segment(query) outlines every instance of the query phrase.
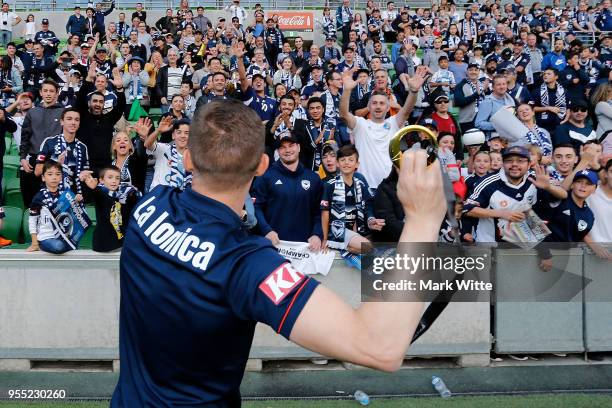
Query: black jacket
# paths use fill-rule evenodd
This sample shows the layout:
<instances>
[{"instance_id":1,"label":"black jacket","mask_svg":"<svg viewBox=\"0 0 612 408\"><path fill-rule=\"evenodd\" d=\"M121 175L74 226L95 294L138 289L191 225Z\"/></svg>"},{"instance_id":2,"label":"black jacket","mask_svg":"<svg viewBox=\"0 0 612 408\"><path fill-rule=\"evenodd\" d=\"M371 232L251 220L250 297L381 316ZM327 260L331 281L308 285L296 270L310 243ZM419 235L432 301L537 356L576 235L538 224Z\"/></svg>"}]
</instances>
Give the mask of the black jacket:
<instances>
[{"instance_id":1,"label":"black jacket","mask_svg":"<svg viewBox=\"0 0 612 408\"><path fill-rule=\"evenodd\" d=\"M94 115L90 113L88 105L88 94L95 90L93 83L85 81L79 91L76 106L81 115L80 126L77 132L77 138L87 146L91 168L95 171L111 163L111 154L110 149L114 131L114 127L121 117L125 109L126 102L124 91L120 92L116 91L117 97L117 104L110 112L100 115Z\"/></svg>"},{"instance_id":2,"label":"black jacket","mask_svg":"<svg viewBox=\"0 0 612 408\"><path fill-rule=\"evenodd\" d=\"M156 83L155 90L159 98L167 98L168 86L168 70L169 66L165 65L160 68L156 78ZM183 71L183 76L182 80L185 80L186 76L186 70ZM171 100L167 100L168 104L170 104Z\"/></svg>"},{"instance_id":3,"label":"black jacket","mask_svg":"<svg viewBox=\"0 0 612 408\"><path fill-rule=\"evenodd\" d=\"M385 225L381 231L373 231L373 240L376 242L398 242L400 238L404 225L404 219L405 215L401 204L397 196L398 173L393 167L388 177L384 179L378 187L374 202L374 212L376 218L385 220Z\"/></svg>"}]
</instances>

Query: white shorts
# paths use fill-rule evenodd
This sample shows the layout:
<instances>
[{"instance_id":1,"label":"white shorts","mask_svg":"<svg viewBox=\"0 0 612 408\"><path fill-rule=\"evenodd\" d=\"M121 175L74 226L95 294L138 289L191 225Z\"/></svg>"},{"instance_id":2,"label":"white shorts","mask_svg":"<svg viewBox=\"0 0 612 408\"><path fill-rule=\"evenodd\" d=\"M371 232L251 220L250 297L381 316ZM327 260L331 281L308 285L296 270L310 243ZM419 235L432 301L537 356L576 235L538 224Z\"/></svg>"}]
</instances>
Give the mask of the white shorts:
<instances>
[{"instance_id":1,"label":"white shorts","mask_svg":"<svg viewBox=\"0 0 612 408\"><path fill-rule=\"evenodd\" d=\"M347 248L351 240L355 237L359 237L360 235L356 232L352 230L346 229L345 228L344 236L344 240L343 242L339 242L333 241L328 240L327 245L331 248L335 249L342 250Z\"/></svg>"}]
</instances>

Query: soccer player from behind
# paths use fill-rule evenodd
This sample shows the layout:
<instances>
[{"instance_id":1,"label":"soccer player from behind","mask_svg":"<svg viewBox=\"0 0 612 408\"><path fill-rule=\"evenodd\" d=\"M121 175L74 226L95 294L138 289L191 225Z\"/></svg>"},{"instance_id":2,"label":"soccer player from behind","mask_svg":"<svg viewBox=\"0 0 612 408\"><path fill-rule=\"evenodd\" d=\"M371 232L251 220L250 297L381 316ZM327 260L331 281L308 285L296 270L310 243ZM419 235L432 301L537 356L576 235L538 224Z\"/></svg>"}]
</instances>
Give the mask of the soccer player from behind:
<instances>
[{"instance_id":1,"label":"soccer player from behind","mask_svg":"<svg viewBox=\"0 0 612 408\"><path fill-rule=\"evenodd\" d=\"M385 223L383 219L375 219L372 198L369 193L367 182L363 179L354 176L359 163L359 155L354 145L344 145L337 151L337 158L339 173L325 184L321 202L323 238L323 249L327 246L331 248L348 251L352 253L359 254L370 247L370 242L365 236L371 230L381 230Z\"/></svg>"},{"instance_id":2,"label":"soccer player from behind","mask_svg":"<svg viewBox=\"0 0 612 408\"><path fill-rule=\"evenodd\" d=\"M99 180L93 177L91 171L85 171L80 174L80 180L86 184L88 188L92 190L95 204L97 224L93 234L92 250L99 252L108 252L121 248L130 213L140 196L138 190L130 184L120 182L121 177L119 168L115 166L108 166L99 170Z\"/></svg>"},{"instance_id":3,"label":"soccer player from behind","mask_svg":"<svg viewBox=\"0 0 612 408\"><path fill-rule=\"evenodd\" d=\"M240 386L257 322L267 324L282 336L303 347L328 357L386 371L399 370L423 311L423 302L414 298L395 298L389 302L365 302L355 309L326 287L296 270L265 238L247 234L240 218L245 198L254 177L263 175L270 161L264 150L264 127L259 116L241 101L212 101L196 112L185 158L186 167L193 171L193 184L184 191L166 186L157 186L137 206L132 214L121 256L120 358L122 365L118 383L110 407L180 406L240 407ZM410 150L404 154L398 182L398 196L407 215L400 242L435 242L446 208L439 163L428 166L426 152ZM399 256L416 256L423 249L399 246ZM389 270L390 279L411 279L411 275L399 270Z\"/></svg>"}]
</instances>

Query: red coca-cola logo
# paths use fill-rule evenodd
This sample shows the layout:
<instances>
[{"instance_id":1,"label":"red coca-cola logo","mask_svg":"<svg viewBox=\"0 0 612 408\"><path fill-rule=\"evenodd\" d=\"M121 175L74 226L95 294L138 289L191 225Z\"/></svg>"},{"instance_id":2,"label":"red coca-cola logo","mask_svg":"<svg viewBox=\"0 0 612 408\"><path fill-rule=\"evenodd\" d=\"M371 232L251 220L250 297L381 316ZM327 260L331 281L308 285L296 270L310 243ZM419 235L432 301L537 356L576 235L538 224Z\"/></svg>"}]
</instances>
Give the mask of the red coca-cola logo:
<instances>
[{"instance_id":1,"label":"red coca-cola logo","mask_svg":"<svg viewBox=\"0 0 612 408\"><path fill-rule=\"evenodd\" d=\"M305 24L305 20L304 16L300 16L297 15L290 17L279 17L279 24L292 26L303 25Z\"/></svg>"},{"instance_id":2,"label":"red coca-cola logo","mask_svg":"<svg viewBox=\"0 0 612 408\"><path fill-rule=\"evenodd\" d=\"M273 11L269 13L269 17L276 15L278 18L278 22L281 29L301 30L306 31L311 31L313 28L314 17L312 12L279 12Z\"/></svg>"}]
</instances>

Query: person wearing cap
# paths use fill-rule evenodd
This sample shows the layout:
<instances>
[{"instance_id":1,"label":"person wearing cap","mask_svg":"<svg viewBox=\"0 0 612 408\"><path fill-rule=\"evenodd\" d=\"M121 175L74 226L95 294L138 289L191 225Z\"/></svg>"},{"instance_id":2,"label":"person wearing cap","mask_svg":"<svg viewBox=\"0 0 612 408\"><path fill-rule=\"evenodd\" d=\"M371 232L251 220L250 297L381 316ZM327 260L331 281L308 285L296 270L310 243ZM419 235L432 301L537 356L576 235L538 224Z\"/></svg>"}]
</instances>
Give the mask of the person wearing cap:
<instances>
[{"instance_id":1,"label":"person wearing cap","mask_svg":"<svg viewBox=\"0 0 612 408\"><path fill-rule=\"evenodd\" d=\"M454 117L449 112L450 101L449 96L439 90L435 90L430 96L431 101L430 105L433 106L434 111L431 115L431 119L435 124L437 133L445 132L452 135L454 139L454 148L453 153L457 160L463 160L463 147L461 143L461 130L459 124Z\"/></svg>"},{"instance_id":2,"label":"person wearing cap","mask_svg":"<svg viewBox=\"0 0 612 408\"><path fill-rule=\"evenodd\" d=\"M311 250L320 251L323 236L322 231L320 205L323 183L317 174L300 163L299 157L300 151L300 144L291 132L285 132L277 143L279 159L272 164L261 177L256 178L252 186L252 195L254 199L255 211L260 234L268 239L276 246L280 240L300 242L308 242Z\"/></svg>"},{"instance_id":3,"label":"person wearing cap","mask_svg":"<svg viewBox=\"0 0 612 408\"><path fill-rule=\"evenodd\" d=\"M370 71L366 69L360 69L356 71L356 76L357 86L352 90L351 95L349 108L352 113L366 118L368 111L368 101L371 89Z\"/></svg>"},{"instance_id":4,"label":"person wearing cap","mask_svg":"<svg viewBox=\"0 0 612 408\"><path fill-rule=\"evenodd\" d=\"M528 90L526 85L523 83L517 83L517 72L515 67L511 65L508 65L500 71L505 77L507 81L507 93L514 99L516 104L527 103L531 101L531 95Z\"/></svg>"},{"instance_id":5,"label":"person wearing cap","mask_svg":"<svg viewBox=\"0 0 612 408\"><path fill-rule=\"evenodd\" d=\"M311 67L310 75L311 79L307 81L305 86L302 88L301 95L302 100L306 100L315 94L315 93L320 94L325 91L325 85L323 72L323 67L319 65L314 65L316 66Z\"/></svg>"},{"instance_id":6,"label":"person wearing cap","mask_svg":"<svg viewBox=\"0 0 612 408\"><path fill-rule=\"evenodd\" d=\"M474 238L476 242L490 243L502 241L502 232L506 229L509 222L519 222L525 220L525 211L539 200L564 199L568 196L567 191L550 183L549 177L545 169L536 167L536 177L527 177L530 164L530 154L527 148L520 146L513 146L502 150L503 168L496 174L490 176L480 182L466 202L464 208L464 213L470 217L479 218L477 233Z\"/></svg>"},{"instance_id":7,"label":"person wearing cap","mask_svg":"<svg viewBox=\"0 0 612 408\"><path fill-rule=\"evenodd\" d=\"M478 64L473 62L468 64L467 77L462 81L458 83L455 89L453 102L455 106L459 107L459 117L458 119L461 131L464 132L474 127L474 120L481 104L484 99L486 90L484 84L479 80L480 68Z\"/></svg>"},{"instance_id":8,"label":"person wearing cap","mask_svg":"<svg viewBox=\"0 0 612 408\"><path fill-rule=\"evenodd\" d=\"M571 100L569 106L569 119L556 128L555 132L552 137L553 145L555 146L561 144L570 143L576 148L578 148L588 141L597 139L596 133L591 126L586 120L588 116L589 108L588 102L584 99L579 99L575 100Z\"/></svg>"},{"instance_id":9,"label":"person wearing cap","mask_svg":"<svg viewBox=\"0 0 612 408\"><path fill-rule=\"evenodd\" d=\"M326 38L324 47L320 51L322 58L325 62L325 63L333 66L337 66L339 64L342 57L339 49L335 44L336 39L335 35L330 35L326 37Z\"/></svg>"},{"instance_id":10,"label":"person wearing cap","mask_svg":"<svg viewBox=\"0 0 612 408\"><path fill-rule=\"evenodd\" d=\"M85 17L81 13L81 8L77 5L74 9L74 14L70 16L67 22L66 27L66 33L73 35L77 35L81 37L83 28L85 21Z\"/></svg>"},{"instance_id":11,"label":"person wearing cap","mask_svg":"<svg viewBox=\"0 0 612 408\"><path fill-rule=\"evenodd\" d=\"M551 232L543 241L547 243L560 242L570 243L585 242L591 247L595 241L590 234L596 219L587 201L596 191L599 179L596 172L589 169L586 169L576 173L573 177L568 197L560 200L540 200L534 208L536 212L546 223ZM548 249L539 249L539 254L541 258L540 265L541 270L549 271L552 267L552 256ZM596 253L605 259L612 260L610 253L599 245L595 244L599 249Z\"/></svg>"},{"instance_id":12,"label":"person wearing cap","mask_svg":"<svg viewBox=\"0 0 612 408\"><path fill-rule=\"evenodd\" d=\"M33 41L41 43L44 47L46 56L54 56L57 52L57 47L60 42L56 35L53 31L49 30L49 20L45 18L41 20L41 31L37 32Z\"/></svg>"},{"instance_id":13,"label":"person wearing cap","mask_svg":"<svg viewBox=\"0 0 612 408\"><path fill-rule=\"evenodd\" d=\"M529 68L530 58L529 54L524 51L524 44L522 40L518 39L514 41L513 49L513 53L509 61L511 65L515 68L516 76L516 83L526 86L528 83L527 79L528 77L532 78L531 72L527 72Z\"/></svg>"},{"instance_id":14,"label":"person wearing cap","mask_svg":"<svg viewBox=\"0 0 612 408\"><path fill-rule=\"evenodd\" d=\"M148 73L143 70L145 63L140 57L133 57L127 61L128 67L128 72L123 73L122 79L125 90L126 104L125 115L126 119L128 117L132 107L132 103L138 100L141 106L145 107L149 106L148 84L150 79Z\"/></svg>"}]
</instances>

